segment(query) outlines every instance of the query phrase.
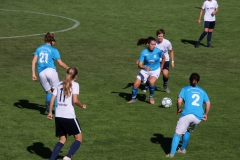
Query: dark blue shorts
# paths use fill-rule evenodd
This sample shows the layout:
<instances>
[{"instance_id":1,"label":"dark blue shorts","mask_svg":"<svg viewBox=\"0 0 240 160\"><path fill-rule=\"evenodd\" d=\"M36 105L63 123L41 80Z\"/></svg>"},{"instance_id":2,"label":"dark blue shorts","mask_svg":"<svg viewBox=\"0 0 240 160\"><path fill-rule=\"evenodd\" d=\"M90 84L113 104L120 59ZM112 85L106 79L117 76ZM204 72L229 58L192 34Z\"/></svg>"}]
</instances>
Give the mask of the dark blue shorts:
<instances>
[{"instance_id":1,"label":"dark blue shorts","mask_svg":"<svg viewBox=\"0 0 240 160\"><path fill-rule=\"evenodd\" d=\"M165 69L169 70L169 63L170 65L169 61L165 61L163 68L163 71Z\"/></svg>"},{"instance_id":2,"label":"dark blue shorts","mask_svg":"<svg viewBox=\"0 0 240 160\"><path fill-rule=\"evenodd\" d=\"M68 133L69 137L71 135L76 135L80 133L81 133L81 128L79 124L77 119L76 118L70 119L58 117L55 117L55 123L56 133L56 137L66 136Z\"/></svg>"},{"instance_id":3,"label":"dark blue shorts","mask_svg":"<svg viewBox=\"0 0 240 160\"><path fill-rule=\"evenodd\" d=\"M215 28L215 21L210 21L212 22L208 21L204 21L204 28L213 29Z\"/></svg>"}]
</instances>

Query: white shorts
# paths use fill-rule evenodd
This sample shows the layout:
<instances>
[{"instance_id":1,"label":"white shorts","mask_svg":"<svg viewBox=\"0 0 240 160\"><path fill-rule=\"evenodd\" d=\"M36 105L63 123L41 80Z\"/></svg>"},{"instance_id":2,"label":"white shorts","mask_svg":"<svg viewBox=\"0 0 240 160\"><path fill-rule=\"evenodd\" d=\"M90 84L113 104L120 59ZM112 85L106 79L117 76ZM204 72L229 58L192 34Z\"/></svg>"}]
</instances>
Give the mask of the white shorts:
<instances>
[{"instance_id":1,"label":"white shorts","mask_svg":"<svg viewBox=\"0 0 240 160\"><path fill-rule=\"evenodd\" d=\"M191 129L192 131L196 129L197 125L202 121L197 118L196 117L196 116L192 114L188 114L190 115L187 115L183 117L182 117L178 120L177 125L175 131L178 134L185 134L186 131Z\"/></svg>"},{"instance_id":2,"label":"white shorts","mask_svg":"<svg viewBox=\"0 0 240 160\"><path fill-rule=\"evenodd\" d=\"M137 78L143 82L146 83L146 82L148 78L153 76L157 78L158 79L160 75L160 68L156 69L158 70L151 71L147 71L142 69L139 73L136 78Z\"/></svg>"},{"instance_id":3,"label":"white shorts","mask_svg":"<svg viewBox=\"0 0 240 160\"><path fill-rule=\"evenodd\" d=\"M47 91L51 89L54 89L57 85L59 82L58 74L55 69L51 68L46 68L46 69L41 72L40 71L39 78L40 82L45 91Z\"/></svg>"}]
</instances>

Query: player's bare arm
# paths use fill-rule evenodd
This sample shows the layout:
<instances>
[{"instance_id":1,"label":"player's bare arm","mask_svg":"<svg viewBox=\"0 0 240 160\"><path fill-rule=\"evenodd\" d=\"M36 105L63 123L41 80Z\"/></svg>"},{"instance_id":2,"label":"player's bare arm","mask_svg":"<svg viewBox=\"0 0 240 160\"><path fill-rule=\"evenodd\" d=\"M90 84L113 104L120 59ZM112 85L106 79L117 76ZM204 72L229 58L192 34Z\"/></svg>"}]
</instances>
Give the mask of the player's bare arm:
<instances>
[{"instance_id":1,"label":"player's bare arm","mask_svg":"<svg viewBox=\"0 0 240 160\"><path fill-rule=\"evenodd\" d=\"M139 62L138 65L139 68L142 69L147 69L145 70L150 71L152 69L143 65L143 62Z\"/></svg>"},{"instance_id":2,"label":"player's bare arm","mask_svg":"<svg viewBox=\"0 0 240 160\"><path fill-rule=\"evenodd\" d=\"M182 105L183 99L182 98L178 98L177 105L177 114L180 114L182 112L181 107L181 103Z\"/></svg>"},{"instance_id":3,"label":"player's bare arm","mask_svg":"<svg viewBox=\"0 0 240 160\"><path fill-rule=\"evenodd\" d=\"M214 12L211 13L214 15L218 12L218 8L216 8Z\"/></svg>"},{"instance_id":4,"label":"player's bare arm","mask_svg":"<svg viewBox=\"0 0 240 160\"><path fill-rule=\"evenodd\" d=\"M77 94L73 94L73 103L80 107L84 109L86 109L86 104L84 104L80 103L79 98L78 100L78 95Z\"/></svg>"},{"instance_id":5,"label":"player's bare arm","mask_svg":"<svg viewBox=\"0 0 240 160\"><path fill-rule=\"evenodd\" d=\"M199 15L198 22L196 23L200 24L201 23L201 19L203 11L203 9L201 9Z\"/></svg>"},{"instance_id":6,"label":"player's bare arm","mask_svg":"<svg viewBox=\"0 0 240 160\"><path fill-rule=\"evenodd\" d=\"M210 104L211 106L210 102L211 101L207 102L206 102L205 106L206 105L205 109L204 116L203 120L206 121L207 120L207 116L209 112L210 108Z\"/></svg>"},{"instance_id":7,"label":"player's bare arm","mask_svg":"<svg viewBox=\"0 0 240 160\"><path fill-rule=\"evenodd\" d=\"M172 62L171 64L173 69L175 67L174 62L174 53L173 48L171 51L170 49L170 54Z\"/></svg>"},{"instance_id":8,"label":"player's bare arm","mask_svg":"<svg viewBox=\"0 0 240 160\"><path fill-rule=\"evenodd\" d=\"M68 66L60 59L57 60L57 61L60 66L65 69L68 69L70 67Z\"/></svg>"},{"instance_id":9,"label":"player's bare arm","mask_svg":"<svg viewBox=\"0 0 240 160\"><path fill-rule=\"evenodd\" d=\"M38 80L37 79L35 72L35 66L37 62L38 57L36 55L33 57L32 64L32 80L34 81Z\"/></svg>"}]
</instances>

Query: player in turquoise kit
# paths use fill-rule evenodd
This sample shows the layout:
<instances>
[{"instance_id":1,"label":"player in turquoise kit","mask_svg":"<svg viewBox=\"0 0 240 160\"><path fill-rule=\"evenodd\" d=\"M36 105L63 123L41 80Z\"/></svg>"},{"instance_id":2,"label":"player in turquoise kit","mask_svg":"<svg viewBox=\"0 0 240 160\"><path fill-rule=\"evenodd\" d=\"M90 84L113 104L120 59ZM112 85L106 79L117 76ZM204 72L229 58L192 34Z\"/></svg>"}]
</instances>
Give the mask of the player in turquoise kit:
<instances>
[{"instance_id":1,"label":"player in turquoise kit","mask_svg":"<svg viewBox=\"0 0 240 160\"><path fill-rule=\"evenodd\" d=\"M34 51L34 56L32 60L32 80L35 81L37 80L37 77L35 73L35 66L37 62L37 66L38 72L40 82L43 88L46 92L46 107L47 112L49 108L49 103L52 96L52 91L56 86L59 82L58 73L56 72L56 68L53 61L57 61L60 66L66 69L70 68L63 62L62 62L59 51L55 48L52 46L56 43L55 38L53 34L51 33L47 33L44 38L45 44L44 44L37 48L35 52Z\"/></svg>"},{"instance_id":2,"label":"player in turquoise kit","mask_svg":"<svg viewBox=\"0 0 240 160\"><path fill-rule=\"evenodd\" d=\"M175 133L173 137L171 146L171 150L167 157L173 158L176 151L180 153L186 153L186 148L188 144L190 138L190 134L189 130L194 130L199 123L203 120L205 121L207 120L207 116L210 109L210 102L209 98L207 94L202 88L197 85L200 79L200 76L196 73L192 73L189 79L190 83L190 85L183 87L180 92L178 96L177 107L177 114L181 114L176 126ZM178 145L180 141L180 140L182 136L182 146L177 150ZM181 110L181 106L182 102L185 102L183 111ZM203 108L203 107L203 103L205 103L205 112Z\"/></svg>"},{"instance_id":3,"label":"player in turquoise kit","mask_svg":"<svg viewBox=\"0 0 240 160\"><path fill-rule=\"evenodd\" d=\"M146 48L141 52L138 64L138 66L141 70L137 76L134 83L132 90L132 99L127 103L134 103L136 100L136 98L139 86L140 86L141 82L143 82L145 83L148 79L149 83L150 94L149 99L151 104L154 104L155 102L153 98L154 93L155 89L155 83L159 77L162 70L165 62L165 58L164 54L161 49L155 48L156 43L156 39L152 37L147 37L149 38L143 38L139 39L137 44L138 46L143 44L147 45L147 48ZM160 62L160 60L162 57L162 62Z\"/></svg>"}]
</instances>

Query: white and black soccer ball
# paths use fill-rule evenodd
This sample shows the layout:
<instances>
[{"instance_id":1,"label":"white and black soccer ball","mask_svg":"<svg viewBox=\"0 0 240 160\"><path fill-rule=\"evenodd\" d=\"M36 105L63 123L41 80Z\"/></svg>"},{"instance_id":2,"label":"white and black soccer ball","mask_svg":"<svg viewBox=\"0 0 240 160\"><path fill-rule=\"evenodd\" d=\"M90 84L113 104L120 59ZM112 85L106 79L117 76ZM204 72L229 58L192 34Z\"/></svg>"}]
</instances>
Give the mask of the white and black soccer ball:
<instances>
[{"instance_id":1,"label":"white and black soccer ball","mask_svg":"<svg viewBox=\"0 0 240 160\"><path fill-rule=\"evenodd\" d=\"M162 106L166 108L168 108L172 106L172 100L168 97L164 97L161 102Z\"/></svg>"}]
</instances>

